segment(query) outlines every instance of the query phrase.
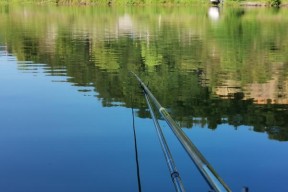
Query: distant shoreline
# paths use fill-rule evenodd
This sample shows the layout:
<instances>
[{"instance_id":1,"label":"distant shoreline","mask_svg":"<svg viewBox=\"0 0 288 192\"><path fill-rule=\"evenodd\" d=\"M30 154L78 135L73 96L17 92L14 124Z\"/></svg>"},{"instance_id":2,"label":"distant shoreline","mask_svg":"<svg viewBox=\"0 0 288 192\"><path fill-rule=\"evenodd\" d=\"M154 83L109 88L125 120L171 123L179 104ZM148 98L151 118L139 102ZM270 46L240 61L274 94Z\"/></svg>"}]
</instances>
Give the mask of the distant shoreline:
<instances>
[{"instance_id":1,"label":"distant shoreline","mask_svg":"<svg viewBox=\"0 0 288 192\"><path fill-rule=\"evenodd\" d=\"M203 3L196 0L188 1L184 1L180 3L175 3L167 1L164 3L145 3L145 1L138 4L136 0L134 3L128 3L128 1L121 1L122 3L117 2L113 2L116 0L110 0L94 1L86 0L88 1L83 0L78 2L78 0L66 1L68 0L39 0L35 2L35 0L0 0L0 5L3 4L28 4L49 5L71 6L95 6L99 5L108 6L149 6L153 5L164 6L174 6L191 5L201 5L199 4L208 5L214 5L209 1L211 0L207 0L207 2ZM246 1L236 2L228 0L221 0L225 2L224 4L228 5L247 7L271 7L271 6L268 1L269 0L263 1ZM282 3L278 6L281 7L288 7L288 0L280 0L281 2Z\"/></svg>"},{"instance_id":2,"label":"distant shoreline","mask_svg":"<svg viewBox=\"0 0 288 192\"><path fill-rule=\"evenodd\" d=\"M249 1L247 2L243 2L239 3L240 6L249 7L269 7L269 4L265 2ZM280 3L280 7L288 7L288 2L286 2L281 4Z\"/></svg>"}]
</instances>

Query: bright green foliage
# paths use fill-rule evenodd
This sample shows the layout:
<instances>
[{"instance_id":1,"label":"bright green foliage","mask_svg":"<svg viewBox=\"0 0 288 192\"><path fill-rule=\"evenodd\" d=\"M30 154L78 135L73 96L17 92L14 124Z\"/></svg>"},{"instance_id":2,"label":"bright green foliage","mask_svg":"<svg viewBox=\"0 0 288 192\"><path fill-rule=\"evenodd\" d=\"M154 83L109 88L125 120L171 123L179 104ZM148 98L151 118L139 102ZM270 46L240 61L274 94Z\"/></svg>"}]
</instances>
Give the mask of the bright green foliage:
<instances>
[{"instance_id":1,"label":"bright green foliage","mask_svg":"<svg viewBox=\"0 0 288 192\"><path fill-rule=\"evenodd\" d=\"M180 4L185 4L193 2L197 2L197 0L0 0L0 3L31 3L42 4L44 3L49 4L68 5L135 5L148 4L146 5L155 4L177 4L182 3Z\"/></svg>"},{"instance_id":2,"label":"bright green foliage","mask_svg":"<svg viewBox=\"0 0 288 192\"><path fill-rule=\"evenodd\" d=\"M279 7L281 4L281 0L268 0L268 4L273 7Z\"/></svg>"}]
</instances>

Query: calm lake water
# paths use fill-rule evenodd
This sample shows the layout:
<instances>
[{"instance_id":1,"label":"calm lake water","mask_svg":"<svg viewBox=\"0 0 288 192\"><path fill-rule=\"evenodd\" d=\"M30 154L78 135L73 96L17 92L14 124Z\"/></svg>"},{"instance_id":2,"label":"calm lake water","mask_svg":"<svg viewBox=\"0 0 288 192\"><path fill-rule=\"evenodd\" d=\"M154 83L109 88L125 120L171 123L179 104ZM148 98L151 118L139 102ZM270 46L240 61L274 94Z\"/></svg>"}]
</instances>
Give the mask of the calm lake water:
<instances>
[{"instance_id":1,"label":"calm lake water","mask_svg":"<svg viewBox=\"0 0 288 192\"><path fill-rule=\"evenodd\" d=\"M108 7L20 7L2 5L0 9L0 174L0 191L6 192L121 191L138 191L133 131L133 108L136 128L142 191L174 191L167 166L144 98L135 78L130 76L130 71L137 73L149 87L161 104L168 109L173 117L233 191L241 191L242 186L248 186L251 191L288 191L287 181L288 173L288 9L262 9L217 7L157 7L147 8L124 7L120 8ZM159 120L187 191L209 191L208 186L167 125L161 118Z\"/></svg>"}]
</instances>

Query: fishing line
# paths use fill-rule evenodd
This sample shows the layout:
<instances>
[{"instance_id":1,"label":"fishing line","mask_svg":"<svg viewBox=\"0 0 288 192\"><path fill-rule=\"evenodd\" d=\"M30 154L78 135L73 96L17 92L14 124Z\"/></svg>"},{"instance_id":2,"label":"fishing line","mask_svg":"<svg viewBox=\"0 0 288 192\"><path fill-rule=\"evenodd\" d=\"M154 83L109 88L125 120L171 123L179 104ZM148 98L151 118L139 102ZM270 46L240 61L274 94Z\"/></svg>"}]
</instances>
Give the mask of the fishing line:
<instances>
[{"instance_id":1,"label":"fishing line","mask_svg":"<svg viewBox=\"0 0 288 192\"><path fill-rule=\"evenodd\" d=\"M133 102L132 93L131 96L131 102L132 108L131 106L132 112L132 124L133 128L134 140L135 156L136 163L137 177L138 187L138 191L141 192L141 186L140 171L139 163L138 154L137 140L136 133L136 129L135 122L134 113Z\"/></svg>"},{"instance_id":2,"label":"fishing line","mask_svg":"<svg viewBox=\"0 0 288 192\"><path fill-rule=\"evenodd\" d=\"M231 190L227 185L216 172L213 168L208 162L198 149L180 127L172 118L165 108L161 106L161 105L155 97L147 87L142 81L136 74L132 72L140 84L141 86L154 104L154 105L158 110L173 132L174 134L182 145L182 146L193 161L206 181L207 181L211 188L217 192L231 192Z\"/></svg>"}]
</instances>

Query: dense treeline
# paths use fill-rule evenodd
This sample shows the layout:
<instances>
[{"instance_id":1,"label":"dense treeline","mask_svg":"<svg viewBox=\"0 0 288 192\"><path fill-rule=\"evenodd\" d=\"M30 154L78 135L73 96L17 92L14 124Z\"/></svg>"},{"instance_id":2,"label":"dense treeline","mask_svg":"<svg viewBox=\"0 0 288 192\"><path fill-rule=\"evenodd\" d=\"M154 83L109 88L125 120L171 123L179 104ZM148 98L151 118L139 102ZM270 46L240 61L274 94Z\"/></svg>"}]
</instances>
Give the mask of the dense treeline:
<instances>
[{"instance_id":1,"label":"dense treeline","mask_svg":"<svg viewBox=\"0 0 288 192\"><path fill-rule=\"evenodd\" d=\"M287 98L288 55L288 43L287 32L288 18L286 12L252 11L248 13L243 9L226 11L218 23L210 22L205 9L192 10L188 9L116 9L75 9L71 8L37 9L5 7L0 10L2 20L0 22L0 41L8 45L8 51L18 56L18 60L30 61L48 64L45 68L45 73L56 76L61 75L58 71L65 70L68 82L78 87L80 92L86 95L92 95L96 93L96 97L102 100L103 106L120 105L137 108L139 116L145 118L149 117L143 96L135 80L129 75L129 71L135 71L145 81L163 106L168 107L175 119L181 123L183 127L191 127L196 124L214 129L221 123L228 123L237 127L241 125L250 125L254 127L254 131L267 132L270 138L281 140L288 140L288 113L286 104L272 104L262 105L255 104L252 98L243 100L248 93L241 89L228 95L226 99L219 98L215 91L219 85L235 86L232 82L236 82L244 88L254 83L262 84L278 78L276 85L278 98ZM30 66L21 65L18 69L28 71Z\"/></svg>"}]
</instances>

